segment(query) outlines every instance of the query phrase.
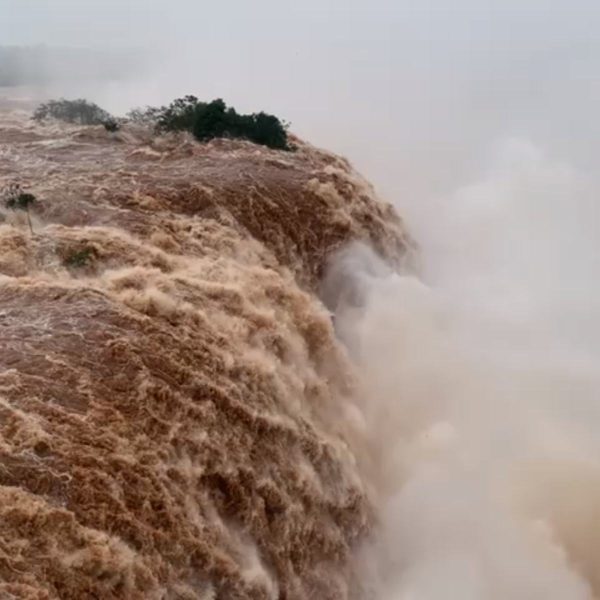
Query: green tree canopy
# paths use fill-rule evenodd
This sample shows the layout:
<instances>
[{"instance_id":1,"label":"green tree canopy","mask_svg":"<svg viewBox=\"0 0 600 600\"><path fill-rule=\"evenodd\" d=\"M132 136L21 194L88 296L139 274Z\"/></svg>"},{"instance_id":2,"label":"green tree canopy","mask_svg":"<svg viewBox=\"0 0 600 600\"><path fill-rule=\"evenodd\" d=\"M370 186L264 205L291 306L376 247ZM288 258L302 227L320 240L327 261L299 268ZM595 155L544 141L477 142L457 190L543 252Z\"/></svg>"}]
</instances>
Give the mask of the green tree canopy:
<instances>
[{"instance_id":1,"label":"green tree canopy","mask_svg":"<svg viewBox=\"0 0 600 600\"><path fill-rule=\"evenodd\" d=\"M276 117L263 112L246 115L240 114L232 107L228 107L222 99L216 99L209 103L199 101L197 97L190 95L174 100L170 105L159 108L150 107L131 111L128 116L136 122L154 122L159 132L178 131L190 131L199 141L208 141L215 138L231 138L244 139L276 149L290 150L287 137L287 124L283 123Z\"/></svg>"}]
</instances>

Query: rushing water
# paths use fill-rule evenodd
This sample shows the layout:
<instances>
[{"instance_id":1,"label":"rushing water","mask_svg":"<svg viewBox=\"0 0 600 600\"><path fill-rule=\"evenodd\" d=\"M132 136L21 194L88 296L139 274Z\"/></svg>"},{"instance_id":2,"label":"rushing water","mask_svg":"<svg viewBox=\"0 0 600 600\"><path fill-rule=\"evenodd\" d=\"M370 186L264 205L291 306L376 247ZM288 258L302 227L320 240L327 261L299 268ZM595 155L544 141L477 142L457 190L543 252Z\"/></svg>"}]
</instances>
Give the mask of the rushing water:
<instances>
[{"instance_id":1,"label":"rushing water","mask_svg":"<svg viewBox=\"0 0 600 600\"><path fill-rule=\"evenodd\" d=\"M142 128L128 127L113 136L102 129L35 124L13 107L0 115L0 178L3 185L17 183L39 199L31 209L32 233L24 214L3 209L0 227L0 576L0 596L23 598L102 598L337 599L360 593L358 574L352 567L353 552L374 525L373 505L351 445L363 435L354 421L355 373L335 335L331 317L315 294L328 255L353 237L368 240L393 262L403 256L409 242L391 208L376 200L367 184L343 160L305 145L289 155L230 140L201 145L183 136L157 138Z\"/></svg>"},{"instance_id":2,"label":"rushing water","mask_svg":"<svg viewBox=\"0 0 600 600\"><path fill-rule=\"evenodd\" d=\"M16 100L0 114L0 182L17 182L37 196L30 233L25 215L3 209L0 227L0 593L13 598L108 598L460 600L589 600L600 595L599 521L600 471L598 240L595 187L580 172L546 157L526 140L507 140L482 178L433 203L403 204L420 244L418 255L399 218L342 159L300 143L298 153L284 154L229 140L200 145L185 137L158 137L132 125L113 135L99 128L34 125Z\"/></svg>"}]
</instances>

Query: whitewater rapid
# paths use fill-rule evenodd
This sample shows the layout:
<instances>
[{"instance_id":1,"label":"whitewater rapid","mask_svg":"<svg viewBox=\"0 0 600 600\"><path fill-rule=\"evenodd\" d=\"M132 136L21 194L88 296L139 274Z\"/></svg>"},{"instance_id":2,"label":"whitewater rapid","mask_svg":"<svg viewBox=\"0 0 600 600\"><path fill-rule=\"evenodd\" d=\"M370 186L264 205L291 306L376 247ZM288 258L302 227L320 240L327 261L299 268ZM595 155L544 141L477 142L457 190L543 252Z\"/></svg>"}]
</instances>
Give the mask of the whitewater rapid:
<instances>
[{"instance_id":1,"label":"whitewater rapid","mask_svg":"<svg viewBox=\"0 0 600 600\"><path fill-rule=\"evenodd\" d=\"M332 317L315 294L328 256L352 239L363 239L398 266L409 251L410 240L398 216L343 159L298 141L295 152L277 152L242 141L218 140L202 145L185 135L157 136L150 127L127 125L113 135L102 128L33 123L27 110L0 106L0 201L5 186L16 185L36 197L28 215L0 204L0 593L0 597L73 600L90 597L136 600L264 600L316 598L334 600L360 596L362 586L352 553L374 527L373 494L363 480L355 447L364 440L351 407L355 393L355 372L333 331Z\"/></svg>"},{"instance_id":2,"label":"whitewater rapid","mask_svg":"<svg viewBox=\"0 0 600 600\"><path fill-rule=\"evenodd\" d=\"M12 105L0 115L0 183L17 181L37 196L31 234L22 214L0 210L0 325L3 338L0 379L0 558L1 592L15 598L109 598L435 600L590 600L599 596L600 416L600 306L596 276L599 265L596 184L588 175L549 157L527 140L506 140L482 177L449 196L426 201L398 200L397 211L407 218L419 251L399 217L343 159L298 142L299 152L283 155L231 140L201 145L184 136L160 138L132 126L113 136L101 129L34 124Z\"/></svg>"}]
</instances>

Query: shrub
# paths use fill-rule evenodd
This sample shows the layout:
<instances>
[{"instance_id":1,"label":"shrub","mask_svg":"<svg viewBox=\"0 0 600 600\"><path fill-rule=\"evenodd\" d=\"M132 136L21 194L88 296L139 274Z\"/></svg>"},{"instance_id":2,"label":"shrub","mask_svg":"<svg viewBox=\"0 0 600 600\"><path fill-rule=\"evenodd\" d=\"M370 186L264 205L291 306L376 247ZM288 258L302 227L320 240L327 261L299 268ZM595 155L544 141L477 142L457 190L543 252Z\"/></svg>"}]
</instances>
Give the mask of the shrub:
<instances>
[{"instance_id":1,"label":"shrub","mask_svg":"<svg viewBox=\"0 0 600 600\"><path fill-rule=\"evenodd\" d=\"M33 194L24 192L21 192L16 195L11 196L5 201L6 207L12 210L23 210L27 211L30 205L34 203L37 200Z\"/></svg>"},{"instance_id":2,"label":"shrub","mask_svg":"<svg viewBox=\"0 0 600 600\"><path fill-rule=\"evenodd\" d=\"M257 114L243 115L238 114L234 108L228 108L223 100L219 99L205 105L198 105L195 111L193 127L192 131L197 139L204 141L215 138L224 137L243 138L258 144L267 146L271 148L289 150L286 127L277 117L261 112Z\"/></svg>"},{"instance_id":3,"label":"shrub","mask_svg":"<svg viewBox=\"0 0 600 600\"><path fill-rule=\"evenodd\" d=\"M71 100L59 99L61 100L54 100L41 104L34 112L33 119L40 122L50 118L69 123L84 125L103 125L106 127L106 123L113 123L118 125L115 119L106 111L95 104L83 99Z\"/></svg>"},{"instance_id":4,"label":"shrub","mask_svg":"<svg viewBox=\"0 0 600 600\"><path fill-rule=\"evenodd\" d=\"M238 114L234 108L228 107L221 98L208 103L200 102L195 96L190 95L174 100L169 106L158 108L135 109L127 115L132 121L143 123L154 123L158 132L189 131L200 141L208 141L212 139L224 137L246 139L255 143L277 149L291 150L287 138L287 124L283 123L276 117L263 112L247 115Z\"/></svg>"},{"instance_id":5,"label":"shrub","mask_svg":"<svg viewBox=\"0 0 600 600\"><path fill-rule=\"evenodd\" d=\"M169 106L158 109L157 118L157 126L159 130L166 131L192 131L195 122L197 111L206 106L206 104L201 102L194 96L189 95L182 98L174 100Z\"/></svg>"},{"instance_id":6,"label":"shrub","mask_svg":"<svg viewBox=\"0 0 600 600\"><path fill-rule=\"evenodd\" d=\"M30 214L29 215L30 206L34 204L37 200L33 194L23 191L19 184L12 184L2 191L2 198L6 207L11 210L21 210L26 212L28 224L31 232L33 235L33 229Z\"/></svg>"},{"instance_id":7,"label":"shrub","mask_svg":"<svg viewBox=\"0 0 600 600\"><path fill-rule=\"evenodd\" d=\"M114 118L110 118L102 123L104 127L107 132L114 133L120 130L121 126L121 124L115 119Z\"/></svg>"},{"instance_id":8,"label":"shrub","mask_svg":"<svg viewBox=\"0 0 600 600\"><path fill-rule=\"evenodd\" d=\"M135 108L129 111L126 116L127 120L136 123L144 125L152 125L156 126L160 115L161 108L151 107L144 108Z\"/></svg>"},{"instance_id":9,"label":"shrub","mask_svg":"<svg viewBox=\"0 0 600 600\"><path fill-rule=\"evenodd\" d=\"M251 116L252 122L250 128L250 132L249 139L255 143L265 145L272 148L290 150L287 138L287 125L283 123L275 116L261 112Z\"/></svg>"},{"instance_id":10,"label":"shrub","mask_svg":"<svg viewBox=\"0 0 600 600\"><path fill-rule=\"evenodd\" d=\"M189 95L171 102L170 106L137 108L130 110L126 117L131 121L140 124L149 124L154 125L159 132L180 131L192 131L196 107L202 104L195 96Z\"/></svg>"},{"instance_id":11,"label":"shrub","mask_svg":"<svg viewBox=\"0 0 600 600\"><path fill-rule=\"evenodd\" d=\"M70 268L82 268L89 265L97 255L94 249L89 247L87 247L78 251L74 251L67 256L64 260L64 265Z\"/></svg>"}]
</instances>

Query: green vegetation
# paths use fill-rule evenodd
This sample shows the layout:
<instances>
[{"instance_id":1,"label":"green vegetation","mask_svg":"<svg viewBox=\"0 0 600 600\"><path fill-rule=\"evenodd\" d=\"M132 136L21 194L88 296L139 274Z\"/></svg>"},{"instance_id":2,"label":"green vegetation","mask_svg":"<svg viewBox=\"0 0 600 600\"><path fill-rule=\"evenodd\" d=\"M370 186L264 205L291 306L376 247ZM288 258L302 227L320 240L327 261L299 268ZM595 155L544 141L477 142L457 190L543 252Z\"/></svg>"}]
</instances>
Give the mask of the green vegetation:
<instances>
[{"instance_id":1,"label":"green vegetation","mask_svg":"<svg viewBox=\"0 0 600 600\"><path fill-rule=\"evenodd\" d=\"M288 124L269 114L262 112L244 115L239 113L220 99L208 103L202 102L195 96L189 95L175 100L167 106L131 110L127 116L129 121L142 124L153 124L159 133L187 131L203 142L218 138L243 139L275 149L292 150L288 142L287 132ZM51 118L70 123L82 125L103 125L108 132L117 132L122 124L107 112L95 104L83 99L73 100L60 99L47 102L39 106L34 112L33 119L40 122Z\"/></svg>"},{"instance_id":2,"label":"green vegetation","mask_svg":"<svg viewBox=\"0 0 600 600\"><path fill-rule=\"evenodd\" d=\"M6 200L5 204L7 208L14 210L23 210L27 211L30 205L34 203L36 200L35 196L32 194L24 192L20 192L18 195L12 196Z\"/></svg>"},{"instance_id":3,"label":"green vegetation","mask_svg":"<svg viewBox=\"0 0 600 600\"><path fill-rule=\"evenodd\" d=\"M71 100L59 99L61 100L54 100L41 104L34 112L33 119L39 122L45 121L50 118L69 123L83 125L104 125L108 131L116 131L118 128L118 122L106 111L95 104L83 99Z\"/></svg>"},{"instance_id":4,"label":"green vegetation","mask_svg":"<svg viewBox=\"0 0 600 600\"><path fill-rule=\"evenodd\" d=\"M190 95L174 100L169 106L158 108L148 108L146 113L155 115L157 129L162 132L175 131L192 131L195 123L197 113L205 104L201 102L194 96Z\"/></svg>"},{"instance_id":5,"label":"green vegetation","mask_svg":"<svg viewBox=\"0 0 600 600\"><path fill-rule=\"evenodd\" d=\"M150 125L157 126L159 116L162 109L153 107L146 107L145 109L139 108L132 109L127 114L127 120L131 122L143 125Z\"/></svg>"},{"instance_id":6,"label":"green vegetation","mask_svg":"<svg viewBox=\"0 0 600 600\"><path fill-rule=\"evenodd\" d=\"M238 114L234 108L228 107L221 98L208 103L201 102L194 96L189 95L173 101L170 105L159 108L150 107L131 111L128 116L133 121L143 123L154 123L159 132L189 131L200 141L208 141L215 138L229 138L244 139L276 149L291 150L287 137L288 124L282 122L276 117L263 112L246 115Z\"/></svg>"},{"instance_id":7,"label":"green vegetation","mask_svg":"<svg viewBox=\"0 0 600 600\"><path fill-rule=\"evenodd\" d=\"M114 133L120 130L121 126L119 122L115 119L111 117L110 119L106 120L103 124L104 127L107 132Z\"/></svg>"},{"instance_id":8,"label":"green vegetation","mask_svg":"<svg viewBox=\"0 0 600 600\"><path fill-rule=\"evenodd\" d=\"M63 261L64 265L70 268L82 268L91 264L96 255L96 251L93 248L87 247L78 251L74 251L67 256Z\"/></svg>"},{"instance_id":9,"label":"green vegetation","mask_svg":"<svg viewBox=\"0 0 600 600\"><path fill-rule=\"evenodd\" d=\"M16 211L17 210L26 211L28 224L31 232L33 234L33 229L29 210L31 205L35 204L37 200L33 194L23 191L19 184L12 184L2 192L2 197L6 208Z\"/></svg>"}]
</instances>

